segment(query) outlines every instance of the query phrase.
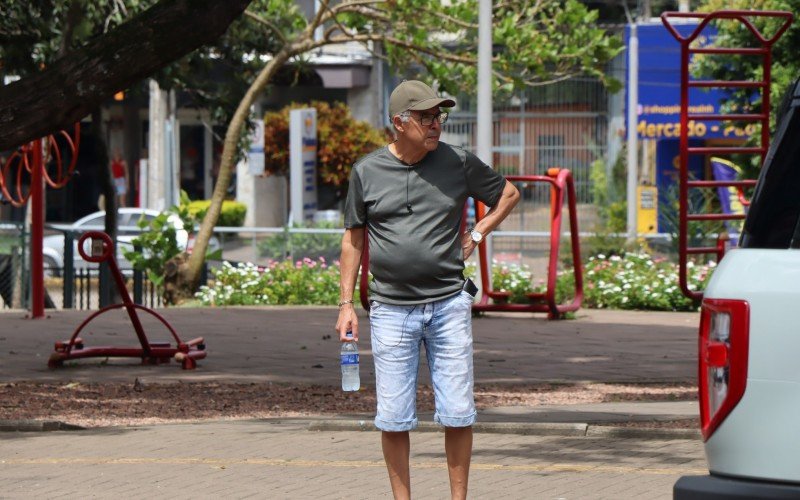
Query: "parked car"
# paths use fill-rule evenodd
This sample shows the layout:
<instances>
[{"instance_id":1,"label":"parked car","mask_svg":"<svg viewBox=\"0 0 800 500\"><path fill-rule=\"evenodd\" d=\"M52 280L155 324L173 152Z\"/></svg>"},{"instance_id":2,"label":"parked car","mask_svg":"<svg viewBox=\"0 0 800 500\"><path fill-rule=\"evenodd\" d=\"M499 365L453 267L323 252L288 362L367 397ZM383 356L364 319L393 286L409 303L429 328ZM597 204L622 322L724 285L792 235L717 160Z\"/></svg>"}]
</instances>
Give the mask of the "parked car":
<instances>
[{"instance_id":1,"label":"parked car","mask_svg":"<svg viewBox=\"0 0 800 500\"><path fill-rule=\"evenodd\" d=\"M96 230L103 231L105 227L105 211L100 211L88 215L69 225L53 225L59 229L59 233L44 237L44 266L47 274L58 275L64 266L64 231L70 231L74 232L73 261L76 269L97 267L97 265L86 262L81 257L78 251L77 242L81 234L87 231ZM118 212L117 263L121 269L131 269L131 263L123 256L123 249L129 250L133 248L132 240L141 232L137 225L138 221L143 218L148 222L158 216L160 212L156 210L140 208L120 208ZM183 227L183 222L177 215L171 214L167 220L176 228L176 237L179 248L184 249L193 248L193 239ZM209 243L209 252L215 251L221 247L217 237L212 237ZM85 251L89 252L88 245Z\"/></svg>"},{"instance_id":2,"label":"parked car","mask_svg":"<svg viewBox=\"0 0 800 500\"><path fill-rule=\"evenodd\" d=\"M710 475L682 477L674 486L675 499L780 498L800 498L800 333L800 182L800 83L799 79L788 92L782 106L772 144L765 159L746 219L739 248L727 253L714 273L705 292L702 307L699 341L699 395L702 432Z\"/></svg>"}]
</instances>

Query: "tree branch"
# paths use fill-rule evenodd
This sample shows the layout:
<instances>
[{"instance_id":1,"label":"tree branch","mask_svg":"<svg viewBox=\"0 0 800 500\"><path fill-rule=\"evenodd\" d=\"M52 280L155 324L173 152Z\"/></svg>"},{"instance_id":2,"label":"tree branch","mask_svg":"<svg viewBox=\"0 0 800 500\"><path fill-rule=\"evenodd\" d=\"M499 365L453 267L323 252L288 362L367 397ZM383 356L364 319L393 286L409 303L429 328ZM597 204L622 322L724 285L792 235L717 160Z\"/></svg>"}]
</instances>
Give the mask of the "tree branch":
<instances>
[{"instance_id":1,"label":"tree branch","mask_svg":"<svg viewBox=\"0 0 800 500\"><path fill-rule=\"evenodd\" d=\"M32 140L71 126L116 92L130 86L203 45L213 42L225 32L232 21L240 16L251 0L162 0L151 8L106 34L94 39L83 47L56 61L45 70L0 88L0 150L7 150Z\"/></svg>"},{"instance_id":2,"label":"tree branch","mask_svg":"<svg viewBox=\"0 0 800 500\"><path fill-rule=\"evenodd\" d=\"M320 0L320 8L316 13L313 20L307 26L305 31L306 35L306 38L313 38L313 34L316 29L324 22L323 19L325 13L329 8L328 4L328 0Z\"/></svg>"},{"instance_id":3,"label":"tree branch","mask_svg":"<svg viewBox=\"0 0 800 500\"><path fill-rule=\"evenodd\" d=\"M401 40L397 38L383 34L360 34L351 36L332 37L327 43L345 43L351 41L359 42L370 41L381 41L412 50L416 52L424 53L447 61L466 64L477 64L477 59L473 57L461 56L434 50L428 47L421 46Z\"/></svg>"},{"instance_id":4,"label":"tree branch","mask_svg":"<svg viewBox=\"0 0 800 500\"><path fill-rule=\"evenodd\" d=\"M284 44L288 44L289 42L281 31L278 26L268 20L257 14L249 10L244 11L245 16L256 21L261 24L265 25L267 27L275 34L279 37Z\"/></svg>"}]
</instances>

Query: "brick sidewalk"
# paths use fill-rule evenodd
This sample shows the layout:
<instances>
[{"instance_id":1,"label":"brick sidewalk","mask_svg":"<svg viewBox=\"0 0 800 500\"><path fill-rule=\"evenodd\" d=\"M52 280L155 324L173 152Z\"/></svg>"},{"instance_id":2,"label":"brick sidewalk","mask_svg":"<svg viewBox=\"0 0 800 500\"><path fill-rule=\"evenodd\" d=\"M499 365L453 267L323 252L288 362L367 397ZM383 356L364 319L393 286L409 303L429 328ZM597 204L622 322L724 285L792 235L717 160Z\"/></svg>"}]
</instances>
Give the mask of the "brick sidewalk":
<instances>
[{"instance_id":1,"label":"brick sidewalk","mask_svg":"<svg viewBox=\"0 0 800 500\"><path fill-rule=\"evenodd\" d=\"M0 433L3 454L0 463L0 496L11 498L85 498L89 496L103 498L329 498L370 499L391 497L380 448L380 438L376 432L314 432L298 421L240 421L46 433ZM501 435L477 433L475 439L470 488L470 498L553 499L557 498L584 499L671 498L671 487L680 475L705 473L701 442L694 440L647 440L577 437ZM414 498L439 499L449 496L442 433L412 433L412 490Z\"/></svg>"}]
</instances>

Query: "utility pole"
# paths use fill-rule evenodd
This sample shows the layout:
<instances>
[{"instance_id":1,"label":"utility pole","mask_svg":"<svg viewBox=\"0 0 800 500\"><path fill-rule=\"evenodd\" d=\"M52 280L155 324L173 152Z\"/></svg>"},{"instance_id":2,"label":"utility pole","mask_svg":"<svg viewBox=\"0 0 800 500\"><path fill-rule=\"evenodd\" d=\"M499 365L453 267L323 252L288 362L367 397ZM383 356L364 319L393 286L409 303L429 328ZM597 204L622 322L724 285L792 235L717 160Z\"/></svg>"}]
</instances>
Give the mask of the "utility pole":
<instances>
[{"instance_id":1,"label":"utility pole","mask_svg":"<svg viewBox=\"0 0 800 500\"><path fill-rule=\"evenodd\" d=\"M628 59L628 70L627 75L628 85L627 114L627 187L626 193L627 205L627 236L628 242L634 242L637 236L637 201L636 196L638 180L638 140L636 128L638 113L638 73L639 69L638 58L639 47L637 29L637 21L630 14L626 5L625 9L629 22Z\"/></svg>"}]
</instances>

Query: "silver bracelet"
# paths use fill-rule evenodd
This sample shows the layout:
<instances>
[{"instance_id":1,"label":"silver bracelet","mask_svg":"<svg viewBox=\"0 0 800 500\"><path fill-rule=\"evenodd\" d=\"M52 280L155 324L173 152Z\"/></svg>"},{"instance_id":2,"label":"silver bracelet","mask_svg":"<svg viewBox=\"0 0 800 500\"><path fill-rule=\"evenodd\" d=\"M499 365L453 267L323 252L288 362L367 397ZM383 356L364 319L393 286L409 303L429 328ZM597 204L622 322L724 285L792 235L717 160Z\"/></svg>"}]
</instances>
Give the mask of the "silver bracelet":
<instances>
[{"instance_id":1,"label":"silver bracelet","mask_svg":"<svg viewBox=\"0 0 800 500\"><path fill-rule=\"evenodd\" d=\"M349 300L342 301L338 303L338 307L340 308L348 304L354 304L354 300L353 299L349 299Z\"/></svg>"}]
</instances>

